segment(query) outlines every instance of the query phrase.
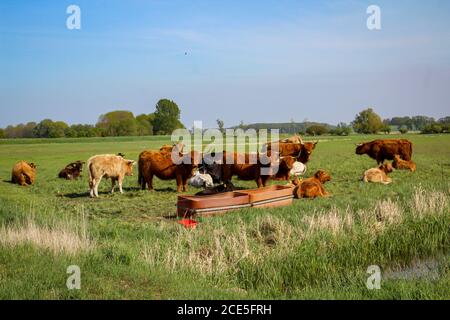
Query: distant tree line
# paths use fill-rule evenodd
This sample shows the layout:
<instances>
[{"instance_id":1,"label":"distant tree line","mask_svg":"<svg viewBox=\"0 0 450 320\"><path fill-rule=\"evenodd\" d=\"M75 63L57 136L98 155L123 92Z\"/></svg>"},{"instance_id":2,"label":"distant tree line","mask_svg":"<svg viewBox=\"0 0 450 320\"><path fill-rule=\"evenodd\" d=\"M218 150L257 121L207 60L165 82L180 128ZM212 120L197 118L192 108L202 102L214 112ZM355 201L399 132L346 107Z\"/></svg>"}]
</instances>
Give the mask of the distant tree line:
<instances>
[{"instance_id":1,"label":"distant tree line","mask_svg":"<svg viewBox=\"0 0 450 320\"><path fill-rule=\"evenodd\" d=\"M401 117L396 117L389 119L381 120L381 117L371 108L362 111L357 115L352 123L353 130L358 133L368 134L372 134L380 132L389 133L391 132L393 128L398 130L400 133L404 134L411 130L418 131L424 134L435 133L450 133L450 118L449 116L435 120L434 118L425 116Z\"/></svg>"},{"instance_id":2,"label":"distant tree line","mask_svg":"<svg viewBox=\"0 0 450 320\"><path fill-rule=\"evenodd\" d=\"M38 123L34 122L12 126L12 125L0 130L0 138L58 138L69 137L73 138L82 137L134 136L161 135L169 134L176 129L184 127L180 120L180 110L176 103L167 99L160 99L156 105L155 112L148 114L142 114L135 117L132 112L119 110L107 113L100 116L96 125L82 124L77 124L69 125L62 121L54 121L50 119L45 119Z\"/></svg>"}]
</instances>

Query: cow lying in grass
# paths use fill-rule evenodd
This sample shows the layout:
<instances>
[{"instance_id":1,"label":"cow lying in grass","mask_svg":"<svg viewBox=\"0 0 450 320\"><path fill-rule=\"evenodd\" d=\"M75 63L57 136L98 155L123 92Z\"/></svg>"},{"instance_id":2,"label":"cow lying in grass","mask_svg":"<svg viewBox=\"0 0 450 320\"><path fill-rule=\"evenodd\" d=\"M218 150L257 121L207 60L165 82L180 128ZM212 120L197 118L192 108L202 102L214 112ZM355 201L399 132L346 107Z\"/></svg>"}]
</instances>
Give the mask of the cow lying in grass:
<instances>
[{"instance_id":1,"label":"cow lying in grass","mask_svg":"<svg viewBox=\"0 0 450 320\"><path fill-rule=\"evenodd\" d=\"M400 169L410 170L411 172L415 172L416 170L416 165L412 160L408 161L401 159L402 158L398 155L394 155L394 160L392 164L395 169Z\"/></svg>"},{"instance_id":2,"label":"cow lying in grass","mask_svg":"<svg viewBox=\"0 0 450 320\"><path fill-rule=\"evenodd\" d=\"M63 169L59 172L58 177L63 179L70 180L74 180L80 177L81 177L81 173L83 169L83 165L85 162L78 160L78 161L70 163Z\"/></svg>"},{"instance_id":3,"label":"cow lying in grass","mask_svg":"<svg viewBox=\"0 0 450 320\"><path fill-rule=\"evenodd\" d=\"M392 182L391 178L386 175L394 170L390 162L385 164L380 166L376 168L372 168L365 171L362 180L367 183L368 182L381 183L386 185Z\"/></svg>"},{"instance_id":4,"label":"cow lying in grass","mask_svg":"<svg viewBox=\"0 0 450 320\"><path fill-rule=\"evenodd\" d=\"M331 176L326 172L322 170L318 170L313 177L300 181L297 179L293 182L296 187L294 190L294 196L297 198L309 198L324 197L330 194L324 190L323 184L331 180Z\"/></svg>"},{"instance_id":5,"label":"cow lying in grass","mask_svg":"<svg viewBox=\"0 0 450 320\"><path fill-rule=\"evenodd\" d=\"M92 157L88 160L87 165L89 172L89 177L90 197L98 197L98 187L102 178L111 178L112 185L111 193L114 193L115 183L117 181L119 185L119 189L120 193L123 193L122 186L123 180L125 176L133 176L133 166L136 161L124 159L122 156L114 155L97 155Z\"/></svg>"},{"instance_id":6,"label":"cow lying in grass","mask_svg":"<svg viewBox=\"0 0 450 320\"><path fill-rule=\"evenodd\" d=\"M34 183L36 175L36 165L33 163L29 163L25 161L20 161L15 164L15 165L12 170L12 175L11 182L23 186L30 185Z\"/></svg>"}]
</instances>

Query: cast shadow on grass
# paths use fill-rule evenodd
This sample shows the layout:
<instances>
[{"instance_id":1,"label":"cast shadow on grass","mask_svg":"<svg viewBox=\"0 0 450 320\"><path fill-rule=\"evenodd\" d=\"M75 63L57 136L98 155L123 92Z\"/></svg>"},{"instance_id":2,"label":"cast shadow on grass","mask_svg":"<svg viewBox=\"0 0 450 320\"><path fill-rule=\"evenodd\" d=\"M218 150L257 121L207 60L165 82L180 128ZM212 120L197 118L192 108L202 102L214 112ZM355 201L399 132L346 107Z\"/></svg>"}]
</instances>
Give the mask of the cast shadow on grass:
<instances>
[{"instance_id":1,"label":"cast shadow on grass","mask_svg":"<svg viewBox=\"0 0 450 320\"><path fill-rule=\"evenodd\" d=\"M76 193L70 193L58 195L61 197L73 199L82 198L88 198L90 197L90 193L91 192L87 191L86 192ZM135 192L146 191L148 190L143 190L142 191L140 187L124 187L123 189L124 193L123 196L127 196L127 192L129 197L138 197L137 195L131 194L129 193L131 192ZM155 190L150 192L170 192L177 193L176 189L175 189L168 187L166 188L156 189ZM111 191L99 191L99 196L102 195L106 196L111 195ZM117 186L114 193L115 194L120 194L117 188Z\"/></svg>"}]
</instances>

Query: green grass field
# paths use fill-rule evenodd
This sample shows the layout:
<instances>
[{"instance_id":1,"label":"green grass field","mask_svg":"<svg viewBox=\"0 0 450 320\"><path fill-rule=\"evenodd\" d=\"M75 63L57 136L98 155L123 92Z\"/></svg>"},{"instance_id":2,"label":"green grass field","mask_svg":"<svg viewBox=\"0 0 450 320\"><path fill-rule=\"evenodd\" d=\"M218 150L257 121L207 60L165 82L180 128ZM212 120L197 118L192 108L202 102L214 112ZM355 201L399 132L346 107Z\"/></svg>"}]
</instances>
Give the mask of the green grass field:
<instances>
[{"instance_id":1,"label":"green grass field","mask_svg":"<svg viewBox=\"0 0 450 320\"><path fill-rule=\"evenodd\" d=\"M306 177L321 169L329 171L333 180L324 186L334 196L315 200L295 200L292 206L280 208L239 210L225 215L199 219L201 224L194 230L185 229L167 216L176 213L176 181L165 182L155 179L155 192L141 191L137 186L137 169L134 176L125 178L124 194L109 194L110 181L102 180L99 199L88 198L87 171L78 182L57 179L57 172L68 163L77 160L87 160L91 155L122 152L130 159L136 159L142 150L158 148L169 141L169 137L41 140L0 140L0 299L239 299L251 298L286 299L450 299L450 230L449 217L450 135L409 135L405 136L414 143L413 159L417 164L417 172L399 171L392 173L393 183L387 186L361 183L359 179L365 169L376 166L376 162L368 157L354 155L355 143L370 140L376 136L322 137L310 161ZM22 187L9 183L12 166L19 160L33 161L38 165L37 181L34 186ZM382 271L381 290L368 290L366 286L369 265L379 265ZM68 290L66 285L68 265L78 265L81 270L81 290ZM256 183L235 181L238 187L254 188Z\"/></svg>"}]
</instances>

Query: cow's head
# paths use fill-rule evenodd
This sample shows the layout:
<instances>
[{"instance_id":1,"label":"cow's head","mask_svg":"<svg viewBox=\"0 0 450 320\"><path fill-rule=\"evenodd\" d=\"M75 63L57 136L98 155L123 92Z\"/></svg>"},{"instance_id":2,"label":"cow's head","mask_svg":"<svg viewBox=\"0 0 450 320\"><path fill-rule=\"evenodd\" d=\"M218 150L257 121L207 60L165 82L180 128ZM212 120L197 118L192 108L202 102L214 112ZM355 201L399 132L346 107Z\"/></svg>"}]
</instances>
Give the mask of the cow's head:
<instances>
[{"instance_id":1,"label":"cow's head","mask_svg":"<svg viewBox=\"0 0 450 320\"><path fill-rule=\"evenodd\" d=\"M359 155L366 154L369 150L369 144L367 143L358 143L360 144L356 144L356 148L355 153Z\"/></svg>"},{"instance_id":2,"label":"cow's head","mask_svg":"<svg viewBox=\"0 0 450 320\"><path fill-rule=\"evenodd\" d=\"M133 167L136 163L136 161L132 160L124 160L125 162L125 175L128 176L133 176Z\"/></svg>"},{"instance_id":3,"label":"cow's head","mask_svg":"<svg viewBox=\"0 0 450 320\"><path fill-rule=\"evenodd\" d=\"M300 153L297 160L305 164L308 162L313 151L318 143L318 141L314 142L307 142L302 145Z\"/></svg>"},{"instance_id":4,"label":"cow's head","mask_svg":"<svg viewBox=\"0 0 450 320\"><path fill-rule=\"evenodd\" d=\"M331 180L331 176L326 172L324 170L320 170L315 173L314 177L320 181L322 183L324 183Z\"/></svg>"},{"instance_id":5,"label":"cow's head","mask_svg":"<svg viewBox=\"0 0 450 320\"><path fill-rule=\"evenodd\" d=\"M395 154L394 157L393 161L394 160L396 162L398 162L402 160L400 156L401 155Z\"/></svg>"}]
</instances>

